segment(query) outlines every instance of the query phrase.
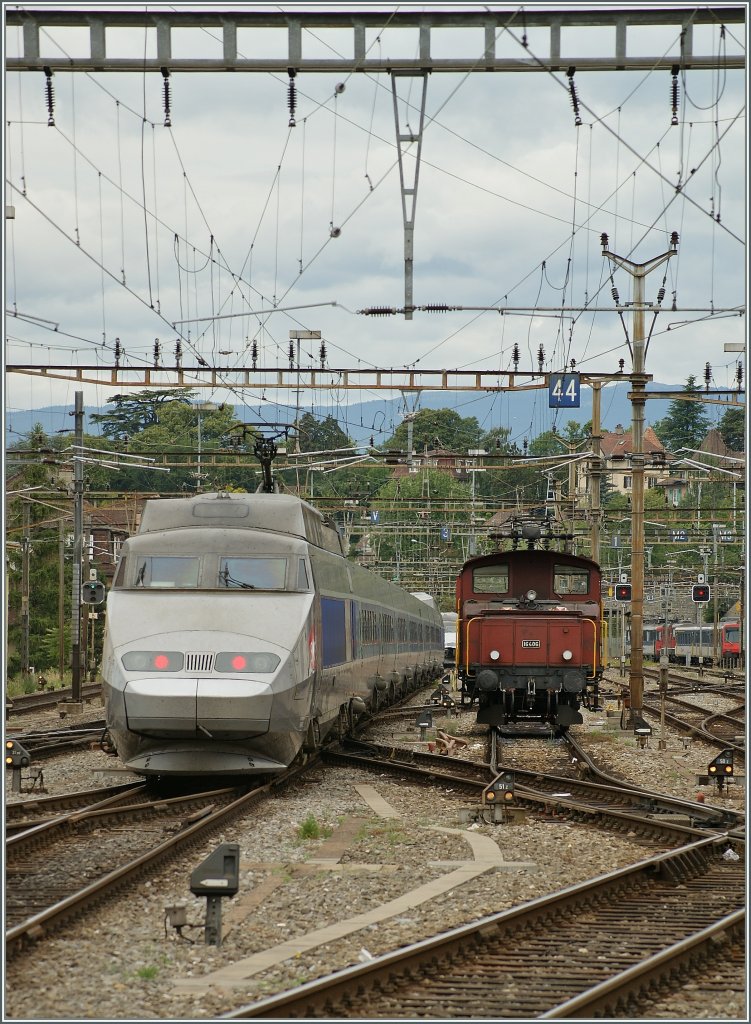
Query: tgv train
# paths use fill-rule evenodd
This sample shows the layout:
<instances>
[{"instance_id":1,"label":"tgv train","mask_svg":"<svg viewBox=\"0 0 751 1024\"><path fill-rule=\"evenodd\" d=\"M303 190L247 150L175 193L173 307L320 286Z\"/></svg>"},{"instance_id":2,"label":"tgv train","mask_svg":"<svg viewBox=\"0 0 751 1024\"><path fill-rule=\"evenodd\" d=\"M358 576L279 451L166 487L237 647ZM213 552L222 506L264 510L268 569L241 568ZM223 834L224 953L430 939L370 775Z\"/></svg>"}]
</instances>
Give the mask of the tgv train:
<instances>
[{"instance_id":1,"label":"tgv train","mask_svg":"<svg viewBox=\"0 0 751 1024\"><path fill-rule=\"evenodd\" d=\"M495 726L527 720L544 721L560 731L583 720L578 708L584 703L597 704L599 683L603 671L602 646L601 574L598 564L590 559L548 550L533 550L533 543L542 534L536 524L527 524L518 533L529 545L526 550L501 551L471 559L464 564L456 583L457 612L457 670L464 702L478 701L478 722Z\"/></svg>"},{"instance_id":2,"label":"tgv train","mask_svg":"<svg viewBox=\"0 0 751 1024\"><path fill-rule=\"evenodd\" d=\"M315 508L295 496L275 493L214 494L186 498L149 500L145 504L138 533L124 543L108 599L102 673L108 731L124 764L141 775L264 774L285 770L303 750L314 750L331 730L347 731L358 714L441 675L444 637L440 613L429 595L413 596L345 558L340 533Z\"/></svg>"}]
</instances>

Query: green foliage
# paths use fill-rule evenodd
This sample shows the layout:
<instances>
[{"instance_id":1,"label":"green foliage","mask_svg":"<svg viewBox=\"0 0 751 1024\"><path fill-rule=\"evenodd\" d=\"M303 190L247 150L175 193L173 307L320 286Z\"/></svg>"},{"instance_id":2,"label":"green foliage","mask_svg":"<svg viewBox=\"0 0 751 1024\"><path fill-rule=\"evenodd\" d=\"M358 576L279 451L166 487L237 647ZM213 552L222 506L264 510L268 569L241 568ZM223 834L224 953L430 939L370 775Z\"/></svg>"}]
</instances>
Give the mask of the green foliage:
<instances>
[{"instance_id":1,"label":"green foliage","mask_svg":"<svg viewBox=\"0 0 751 1024\"><path fill-rule=\"evenodd\" d=\"M179 389L147 390L134 393L113 396L109 403L113 408L109 412L92 414L89 419L91 423L100 425L102 436L114 440L127 442L131 437L160 422L160 414L164 405L176 402L189 404L194 397L196 390L188 388Z\"/></svg>"},{"instance_id":2,"label":"green foliage","mask_svg":"<svg viewBox=\"0 0 751 1024\"><path fill-rule=\"evenodd\" d=\"M745 451L746 426L745 421L745 409L734 407L726 410L718 423L718 429L725 443L730 450L736 452L741 452Z\"/></svg>"},{"instance_id":3,"label":"green foliage","mask_svg":"<svg viewBox=\"0 0 751 1024\"><path fill-rule=\"evenodd\" d=\"M481 433L478 422L475 417L464 418L451 409L426 409L417 411L412 422L412 447L417 452L440 450L462 453L468 449L479 447ZM407 451L409 427L408 421L404 420L398 427L391 438L385 444L383 448Z\"/></svg>"},{"instance_id":4,"label":"green foliage","mask_svg":"<svg viewBox=\"0 0 751 1024\"><path fill-rule=\"evenodd\" d=\"M321 827L312 813L310 812L298 828L298 835L300 839L317 839L321 838L322 832Z\"/></svg>"},{"instance_id":5,"label":"green foliage","mask_svg":"<svg viewBox=\"0 0 751 1024\"><path fill-rule=\"evenodd\" d=\"M664 447L674 453L683 448L698 449L710 428L710 420L704 405L696 399L675 399L669 406L667 415L661 420L654 424L654 430ZM683 390L684 394L700 394L701 390L696 386L696 379L693 375L688 377L686 385Z\"/></svg>"},{"instance_id":6,"label":"green foliage","mask_svg":"<svg viewBox=\"0 0 751 1024\"><path fill-rule=\"evenodd\" d=\"M322 420L307 412L300 417L298 425L299 450L303 452L320 451L334 452L344 448L352 448L352 442L340 427L337 421L333 416L329 415Z\"/></svg>"}]
</instances>

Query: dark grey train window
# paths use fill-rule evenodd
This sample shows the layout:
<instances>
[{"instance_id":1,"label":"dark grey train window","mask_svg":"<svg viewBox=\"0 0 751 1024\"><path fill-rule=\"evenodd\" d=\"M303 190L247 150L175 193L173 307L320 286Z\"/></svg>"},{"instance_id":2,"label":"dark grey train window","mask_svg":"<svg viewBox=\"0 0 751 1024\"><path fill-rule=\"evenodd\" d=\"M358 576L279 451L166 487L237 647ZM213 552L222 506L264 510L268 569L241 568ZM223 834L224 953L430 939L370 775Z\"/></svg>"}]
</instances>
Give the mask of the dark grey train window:
<instances>
[{"instance_id":1,"label":"dark grey train window","mask_svg":"<svg viewBox=\"0 0 751 1024\"><path fill-rule=\"evenodd\" d=\"M298 562L298 575L297 584L298 590L306 591L310 589L309 585L308 576L305 560L301 557Z\"/></svg>"},{"instance_id":2,"label":"dark grey train window","mask_svg":"<svg viewBox=\"0 0 751 1024\"><path fill-rule=\"evenodd\" d=\"M472 588L475 593L507 593L509 586L508 565L488 565L474 568Z\"/></svg>"},{"instance_id":3,"label":"dark grey train window","mask_svg":"<svg viewBox=\"0 0 751 1024\"><path fill-rule=\"evenodd\" d=\"M198 584L200 565L200 559L192 556L145 556L135 559L135 577L133 582L136 587L155 588L197 588Z\"/></svg>"},{"instance_id":4,"label":"dark grey train window","mask_svg":"<svg viewBox=\"0 0 751 1024\"><path fill-rule=\"evenodd\" d=\"M221 557L219 563L219 568L216 586L220 588L237 589L285 590L287 559L283 557Z\"/></svg>"},{"instance_id":5,"label":"dark grey train window","mask_svg":"<svg viewBox=\"0 0 751 1024\"><path fill-rule=\"evenodd\" d=\"M558 594L587 594L589 590L589 571L568 565L554 565L554 591Z\"/></svg>"}]
</instances>

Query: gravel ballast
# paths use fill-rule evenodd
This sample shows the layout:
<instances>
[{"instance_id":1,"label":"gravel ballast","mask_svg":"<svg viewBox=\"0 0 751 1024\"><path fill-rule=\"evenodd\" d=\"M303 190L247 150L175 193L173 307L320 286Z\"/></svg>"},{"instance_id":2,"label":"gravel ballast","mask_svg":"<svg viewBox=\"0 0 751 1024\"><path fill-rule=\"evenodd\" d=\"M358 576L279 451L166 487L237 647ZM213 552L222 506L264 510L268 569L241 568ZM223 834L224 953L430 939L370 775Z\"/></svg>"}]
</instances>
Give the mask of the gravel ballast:
<instances>
[{"instance_id":1,"label":"gravel ballast","mask_svg":"<svg viewBox=\"0 0 751 1024\"><path fill-rule=\"evenodd\" d=\"M634 836L609 835L605 842L595 830L568 823L530 820L509 826L459 825L458 811L471 801L438 780L433 789L419 789L406 780L353 768L318 767L306 784L265 801L247 820L235 822L167 867L8 963L6 972L5 1015L7 1019L56 1020L212 1019L242 1004L343 967L639 860L653 853ZM469 828L495 842L505 862L502 869L487 872L437 898L384 921L282 961L234 988L186 990L182 984L330 924L361 914L453 870L458 861L472 860L472 850L461 833ZM585 714L586 722L575 729L601 767L637 784L692 799L696 797L695 775L703 773L715 751L695 741L686 750L678 735L667 733L667 750L658 750L656 735L644 749L637 748L630 733L612 731L604 714ZM240 893L224 903L224 931L221 949L203 944L205 901L189 893L190 872L222 841L240 843ZM45 761L45 780L50 793L89 788L98 781L94 773L118 764L97 750ZM652 1008L651 1018L717 1019L717 1010L699 990L688 990ZM338 863L328 867L309 863L325 854L327 837L303 839L300 832L307 819L335 838L347 829L350 839ZM185 903L193 944L181 940L165 922L165 906ZM376 814L355 787L371 786L400 817L385 819ZM480 736L471 713L452 720L452 731L480 747ZM739 785L722 798L705 786L705 800L742 808L744 791ZM419 732L403 724L379 728L378 741L390 729L420 750ZM540 744L542 762L549 758L560 767L562 753L559 741ZM745 1006L723 1006L727 1020L745 1019ZM503 759L523 756L511 742L502 750Z\"/></svg>"}]
</instances>

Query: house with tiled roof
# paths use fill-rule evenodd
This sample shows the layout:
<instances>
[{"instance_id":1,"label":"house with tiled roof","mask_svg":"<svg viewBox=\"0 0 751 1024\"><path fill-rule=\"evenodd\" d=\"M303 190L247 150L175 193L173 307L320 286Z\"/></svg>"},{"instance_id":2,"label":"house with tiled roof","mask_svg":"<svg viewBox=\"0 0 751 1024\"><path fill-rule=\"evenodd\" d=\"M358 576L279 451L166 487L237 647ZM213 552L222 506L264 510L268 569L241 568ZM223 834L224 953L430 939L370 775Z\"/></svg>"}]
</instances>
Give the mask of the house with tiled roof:
<instances>
[{"instance_id":1,"label":"house with tiled roof","mask_svg":"<svg viewBox=\"0 0 751 1024\"><path fill-rule=\"evenodd\" d=\"M622 494L630 495L632 488L632 475L631 463L633 452L632 429L627 430L619 423L613 432L604 432L601 441L601 450L605 471L608 475L612 488ZM646 457L645 462L644 481L645 489L659 486L665 483L671 476L667 452L650 425L644 431L642 447Z\"/></svg>"}]
</instances>

